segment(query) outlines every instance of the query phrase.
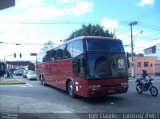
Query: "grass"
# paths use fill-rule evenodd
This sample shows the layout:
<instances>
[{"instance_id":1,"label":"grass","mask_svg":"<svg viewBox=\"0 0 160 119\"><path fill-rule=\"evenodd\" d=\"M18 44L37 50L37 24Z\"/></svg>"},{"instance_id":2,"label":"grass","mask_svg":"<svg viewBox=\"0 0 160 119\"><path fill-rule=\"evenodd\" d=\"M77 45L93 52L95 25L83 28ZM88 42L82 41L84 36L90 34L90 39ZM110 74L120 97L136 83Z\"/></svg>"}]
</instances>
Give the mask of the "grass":
<instances>
[{"instance_id":1,"label":"grass","mask_svg":"<svg viewBox=\"0 0 160 119\"><path fill-rule=\"evenodd\" d=\"M8 85L21 84L25 84L25 82L19 80L13 79L7 79L9 80L4 79L2 80L0 80L0 85Z\"/></svg>"}]
</instances>

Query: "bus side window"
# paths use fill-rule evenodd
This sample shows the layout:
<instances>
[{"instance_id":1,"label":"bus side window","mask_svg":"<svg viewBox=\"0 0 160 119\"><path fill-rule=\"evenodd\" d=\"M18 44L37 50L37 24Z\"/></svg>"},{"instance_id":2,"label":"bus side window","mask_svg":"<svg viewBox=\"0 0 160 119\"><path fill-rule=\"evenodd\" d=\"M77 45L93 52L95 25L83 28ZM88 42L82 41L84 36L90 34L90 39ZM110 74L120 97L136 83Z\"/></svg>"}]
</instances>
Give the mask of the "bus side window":
<instances>
[{"instance_id":1,"label":"bus side window","mask_svg":"<svg viewBox=\"0 0 160 119\"><path fill-rule=\"evenodd\" d=\"M75 58L73 61L73 71L76 75L77 74L80 72L80 59Z\"/></svg>"},{"instance_id":2,"label":"bus side window","mask_svg":"<svg viewBox=\"0 0 160 119\"><path fill-rule=\"evenodd\" d=\"M56 51L57 51L56 55L57 53L57 60L61 60L65 58L63 57L64 53L64 45L63 45L59 47L58 47Z\"/></svg>"},{"instance_id":3,"label":"bus side window","mask_svg":"<svg viewBox=\"0 0 160 119\"><path fill-rule=\"evenodd\" d=\"M72 53L73 55L72 51L73 47L73 42L69 42L71 43L67 43L65 49L64 54L64 58L67 59L72 58Z\"/></svg>"},{"instance_id":4,"label":"bus side window","mask_svg":"<svg viewBox=\"0 0 160 119\"><path fill-rule=\"evenodd\" d=\"M51 61L57 60L55 59L56 55L56 51L57 50L53 49L51 51Z\"/></svg>"},{"instance_id":5,"label":"bus side window","mask_svg":"<svg viewBox=\"0 0 160 119\"><path fill-rule=\"evenodd\" d=\"M83 45L82 40L78 40L73 42L74 46L73 47L73 57L75 57L83 53Z\"/></svg>"},{"instance_id":6,"label":"bus side window","mask_svg":"<svg viewBox=\"0 0 160 119\"><path fill-rule=\"evenodd\" d=\"M50 60L51 57L49 56L51 55L50 51L47 51L44 57L43 58L43 62L51 61Z\"/></svg>"},{"instance_id":7,"label":"bus side window","mask_svg":"<svg viewBox=\"0 0 160 119\"><path fill-rule=\"evenodd\" d=\"M86 62L84 58L83 59L83 54L79 55L78 57L74 58L73 59L73 73L78 76L84 79L87 72L85 66L86 68Z\"/></svg>"}]
</instances>

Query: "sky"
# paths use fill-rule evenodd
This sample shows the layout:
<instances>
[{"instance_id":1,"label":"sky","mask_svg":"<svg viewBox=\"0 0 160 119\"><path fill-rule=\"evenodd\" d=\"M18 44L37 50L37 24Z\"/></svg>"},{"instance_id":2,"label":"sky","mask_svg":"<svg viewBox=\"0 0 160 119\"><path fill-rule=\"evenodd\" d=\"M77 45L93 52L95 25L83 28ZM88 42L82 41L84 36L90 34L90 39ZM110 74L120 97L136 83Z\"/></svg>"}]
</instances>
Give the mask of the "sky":
<instances>
[{"instance_id":1,"label":"sky","mask_svg":"<svg viewBox=\"0 0 160 119\"><path fill-rule=\"evenodd\" d=\"M133 26L133 34L134 52L139 53L143 53L143 50L156 44L160 43L160 8L160 0L16 0L15 6L6 9L0 10L0 60L35 60L35 56L30 56L30 53L37 53L42 51L43 44L51 40L55 45L62 44L61 40L68 38L71 33L75 30L81 28L82 24L88 25L89 23L94 24L98 24L102 26L104 30L108 29L112 33L115 29L115 37L120 38L122 41L126 52L131 52L131 40L130 35L131 33L129 23L137 20L138 24ZM20 53L22 53L22 58L18 58ZM12 57L15 52L16 54L16 58ZM21 45L15 45L19 43Z\"/></svg>"}]
</instances>

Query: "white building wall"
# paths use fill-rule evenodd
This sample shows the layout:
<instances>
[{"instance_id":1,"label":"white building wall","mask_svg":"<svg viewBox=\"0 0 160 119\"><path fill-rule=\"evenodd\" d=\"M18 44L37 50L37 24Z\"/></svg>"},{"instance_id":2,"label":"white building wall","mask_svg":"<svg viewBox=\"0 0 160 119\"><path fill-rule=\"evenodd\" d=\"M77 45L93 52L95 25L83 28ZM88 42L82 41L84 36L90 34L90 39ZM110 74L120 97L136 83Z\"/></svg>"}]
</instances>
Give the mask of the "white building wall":
<instances>
[{"instance_id":1,"label":"white building wall","mask_svg":"<svg viewBox=\"0 0 160 119\"><path fill-rule=\"evenodd\" d=\"M157 44L156 47L156 52L154 53L150 53L153 51L147 52L149 53L144 53L144 56L154 56L158 57L159 61L160 59L160 44ZM151 49L150 48L150 50L151 50Z\"/></svg>"},{"instance_id":2,"label":"white building wall","mask_svg":"<svg viewBox=\"0 0 160 119\"><path fill-rule=\"evenodd\" d=\"M158 57L159 61L160 59L160 45L159 43L156 47L156 51L158 51L156 53Z\"/></svg>"}]
</instances>

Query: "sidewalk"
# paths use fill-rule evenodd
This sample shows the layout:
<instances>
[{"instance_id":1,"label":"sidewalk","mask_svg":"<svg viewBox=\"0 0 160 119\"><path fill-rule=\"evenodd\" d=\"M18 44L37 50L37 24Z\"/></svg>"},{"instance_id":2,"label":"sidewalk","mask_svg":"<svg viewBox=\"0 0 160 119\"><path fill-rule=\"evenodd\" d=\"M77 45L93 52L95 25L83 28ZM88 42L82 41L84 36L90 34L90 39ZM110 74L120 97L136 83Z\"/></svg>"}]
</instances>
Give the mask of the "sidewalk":
<instances>
[{"instance_id":1,"label":"sidewalk","mask_svg":"<svg viewBox=\"0 0 160 119\"><path fill-rule=\"evenodd\" d=\"M10 85L21 84L25 84L25 82L18 79L12 78L0 77L0 85Z\"/></svg>"}]
</instances>

